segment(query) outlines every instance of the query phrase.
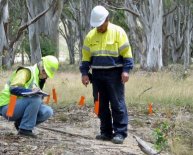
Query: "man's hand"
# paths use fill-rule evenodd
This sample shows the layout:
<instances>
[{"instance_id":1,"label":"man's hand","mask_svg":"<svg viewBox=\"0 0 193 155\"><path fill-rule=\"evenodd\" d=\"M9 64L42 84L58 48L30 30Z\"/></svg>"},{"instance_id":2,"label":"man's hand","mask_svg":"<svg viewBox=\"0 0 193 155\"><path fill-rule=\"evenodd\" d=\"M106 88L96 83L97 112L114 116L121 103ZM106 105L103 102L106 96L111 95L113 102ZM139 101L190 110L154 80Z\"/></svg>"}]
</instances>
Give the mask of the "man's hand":
<instances>
[{"instance_id":1,"label":"man's hand","mask_svg":"<svg viewBox=\"0 0 193 155\"><path fill-rule=\"evenodd\" d=\"M85 76L82 76L82 82L87 88L87 84L88 85L90 81L89 82L89 77L87 75L83 75Z\"/></svg>"},{"instance_id":2,"label":"man's hand","mask_svg":"<svg viewBox=\"0 0 193 155\"><path fill-rule=\"evenodd\" d=\"M123 83L127 82L129 79L129 73L125 72L122 72L121 77Z\"/></svg>"}]
</instances>

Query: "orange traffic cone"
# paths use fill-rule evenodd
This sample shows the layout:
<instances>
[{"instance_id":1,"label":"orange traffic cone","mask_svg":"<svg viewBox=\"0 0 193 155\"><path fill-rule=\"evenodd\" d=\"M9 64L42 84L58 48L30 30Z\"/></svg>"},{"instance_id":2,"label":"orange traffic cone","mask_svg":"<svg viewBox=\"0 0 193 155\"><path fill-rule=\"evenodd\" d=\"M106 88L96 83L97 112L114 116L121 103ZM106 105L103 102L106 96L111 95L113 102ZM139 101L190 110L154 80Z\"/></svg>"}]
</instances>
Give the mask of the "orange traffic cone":
<instances>
[{"instance_id":1,"label":"orange traffic cone","mask_svg":"<svg viewBox=\"0 0 193 155\"><path fill-rule=\"evenodd\" d=\"M148 108L148 114L151 115L153 114L153 108L152 103L149 103Z\"/></svg>"},{"instance_id":2,"label":"orange traffic cone","mask_svg":"<svg viewBox=\"0 0 193 155\"><path fill-rule=\"evenodd\" d=\"M95 100L94 107L94 112L98 117L99 112L99 92L98 95L98 100L96 102Z\"/></svg>"},{"instance_id":3,"label":"orange traffic cone","mask_svg":"<svg viewBox=\"0 0 193 155\"><path fill-rule=\"evenodd\" d=\"M79 101L79 105L82 106L85 104L85 97L83 96L82 95Z\"/></svg>"},{"instance_id":4,"label":"orange traffic cone","mask_svg":"<svg viewBox=\"0 0 193 155\"><path fill-rule=\"evenodd\" d=\"M17 96L13 95L10 96L10 101L8 107L8 111L7 109L6 116L8 117L12 117L14 113L15 106L16 104Z\"/></svg>"},{"instance_id":5,"label":"orange traffic cone","mask_svg":"<svg viewBox=\"0 0 193 155\"><path fill-rule=\"evenodd\" d=\"M53 99L56 104L57 102L57 96L56 89L54 87L52 90Z\"/></svg>"}]
</instances>

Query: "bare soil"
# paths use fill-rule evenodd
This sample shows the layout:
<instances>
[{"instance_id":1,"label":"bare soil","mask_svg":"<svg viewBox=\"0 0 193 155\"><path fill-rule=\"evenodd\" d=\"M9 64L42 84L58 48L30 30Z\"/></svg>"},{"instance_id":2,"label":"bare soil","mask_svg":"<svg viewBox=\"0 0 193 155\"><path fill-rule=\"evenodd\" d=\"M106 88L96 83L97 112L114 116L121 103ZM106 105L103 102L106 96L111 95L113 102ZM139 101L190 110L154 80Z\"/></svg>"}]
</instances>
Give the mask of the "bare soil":
<instances>
[{"instance_id":1,"label":"bare soil","mask_svg":"<svg viewBox=\"0 0 193 155\"><path fill-rule=\"evenodd\" d=\"M152 129L151 129L150 125L157 121L156 120L152 120L150 116L143 114L134 114L133 110L129 110L130 119L128 135L123 144L114 144L109 141L100 141L95 139L95 137L99 132L99 120L93 112L93 107L86 106L80 107L74 105L72 106L55 108L55 115L50 119L41 125L36 127L34 131L39 137L36 139L25 137L18 136L15 128L14 127L13 122L9 122L0 116L0 155L80 155L140 155L144 154L138 146L138 144L133 136L136 135L145 140L151 142Z\"/></svg>"}]
</instances>

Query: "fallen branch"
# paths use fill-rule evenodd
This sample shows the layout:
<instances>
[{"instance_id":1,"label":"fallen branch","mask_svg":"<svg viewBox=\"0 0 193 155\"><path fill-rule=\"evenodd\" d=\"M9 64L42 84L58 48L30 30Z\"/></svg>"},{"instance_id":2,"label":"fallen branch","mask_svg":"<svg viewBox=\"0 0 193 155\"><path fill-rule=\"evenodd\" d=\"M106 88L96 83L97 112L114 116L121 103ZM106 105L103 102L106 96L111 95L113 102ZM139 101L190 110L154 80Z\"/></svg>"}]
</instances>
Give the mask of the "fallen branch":
<instances>
[{"instance_id":1,"label":"fallen branch","mask_svg":"<svg viewBox=\"0 0 193 155\"><path fill-rule=\"evenodd\" d=\"M136 140L138 144L138 145L143 152L149 155L157 155L161 152L158 152L153 149L144 141L138 137L137 136L133 136Z\"/></svg>"},{"instance_id":2,"label":"fallen branch","mask_svg":"<svg viewBox=\"0 0 193 155\"><path fill-rule=\"evenodd\" d=\"M127 145L121 144L123 145L118 145L115 147L115 144L114 146L112 142L112 144L104 143L100 143L98 144L94 144L100 147L101 148L123 148L128 147Z\"/></svg>"},{"instance_id":3,"label":"fallen branch","mask_svg":"<svg viewBox=\"0 0 193 155\"><path fill-rule=\"evenodd\" d=\"M132 14L137 17L140 17L140 15L136 12L128 8L123 7L123 8L118 7L110 5L106 3L101 1L102 3L108 7L109 7L116 10L121 10L126 11Z\"/></svg>"},{"instance_id":4,"label":"fallen branch","mask_svg":"<svg viewBox=\"0 0 193 155\"><path fill-rule=\"evenodd\" d=\"M142 94L143 94L147 91L153 88L154 87L150 87L146 89L141 93L139 94L139 98L140 98Z\"/></svg>"},{"instance_id":5,"label":"fallen branch","mask_svg":"<svg viewBox=\"0 0 193 155\"><path fill-rule=\"evenodd\" d=\"M73 133L71 133L69 132L56 129L46 127L42 126L39 126L37 127L45 130L50 130L51 131L60 133L69 135L75 137L81 137L87 139L94 139L91 137L86 136Z\"/></svg>"}]
</instances>

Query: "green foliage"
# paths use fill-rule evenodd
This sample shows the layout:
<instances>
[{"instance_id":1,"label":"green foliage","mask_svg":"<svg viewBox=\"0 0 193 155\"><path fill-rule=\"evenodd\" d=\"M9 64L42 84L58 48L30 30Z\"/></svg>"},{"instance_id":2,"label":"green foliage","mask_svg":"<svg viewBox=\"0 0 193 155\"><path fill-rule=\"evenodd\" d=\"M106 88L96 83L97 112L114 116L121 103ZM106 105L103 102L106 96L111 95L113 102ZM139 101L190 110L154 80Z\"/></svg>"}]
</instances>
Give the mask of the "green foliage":
<instances>
[{"instance_id":1,"label":"green foliage","mask_svg":"<svg viewBox=\"0 0 193 155\"><path fill-rule=\"evenodd\" d=\"M41 36L40 39L40 44L42 55L43 56L50 55L54 55L56 51L56 48L54 44L49 38L45 36ZM26 52L30 59L30 46L29 41L27 37L25 37L25 39L23 41L21 46L22 50Z\"/></svg>"},{"instance_id":2,"label":"green foliage","mask_svg":"<svg viewBox=\"0 0 193 155\"><path fill-rule=\"evenodd\" d=\"M30 55L30 48L29 41L27 37L28 36L26 36L23 41L21 45L22 50L26 52L26 53Z\"/></svg>"},{"instance_id":3,"label":"green foliage","mask_svg":"<svg viewBox=\"0 0 193 155\"><path fill-rule=\"evenodd\" d=\"M9 30L9 35L10 39L11 37L16 35L19 28L21 26L22 14L25 10L23 10L23 8L25 1L20 0L16 0L14 1L9 1L9 27L10 27Z\"/></svg>"},{"instance_id":4,"label":"green foliage","mask_svg":"<svg viewBox=\"0 0 193 155\"><path fill-rule=\"evenodd\" d=\"M173 2L175 1L171 0L164 0L163 2L164 8L168 9L172 7L174 5Z\"/></svg>"},{"instance_id":5,"label":"green foliage","mask_svg":"<svg viewBox=\"0 0 193 155\"><path fill-rule=\"evenodd\" d=\"M112 23L116 24L122 27L125 31L129 31L129 29L125 19L126 19L126 17L123 10L117 10L116 12L113 12L109 13L113 15L112 16L110 20L112 21Z\"/></svg>"},{"instance_id":6,"label":"green foliage","mask_svg":"<svg viewBox=\"0 0 193 155\"><path fill-rule=\"evenodd\" d=\"M167 137L169 130L170 127L168 123L166 122L161 122L157 128L156 127L153 133L153 134L155 141L155 148L158 150L162 150L168 146L168 141Z\"/></svg>"},{"instance_id":7,"label":"green foliage","mask_svg":"<svg viewBox=\"0 0 193 155\"><path fill-rule=\"evenodd\" d=\"M50 55L54 55L56 51L56 48L54 44L48 37L44 36L40 37L40 47L41 45L42 56Z\"/></svg>"}]
</instances>

